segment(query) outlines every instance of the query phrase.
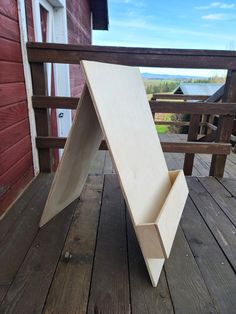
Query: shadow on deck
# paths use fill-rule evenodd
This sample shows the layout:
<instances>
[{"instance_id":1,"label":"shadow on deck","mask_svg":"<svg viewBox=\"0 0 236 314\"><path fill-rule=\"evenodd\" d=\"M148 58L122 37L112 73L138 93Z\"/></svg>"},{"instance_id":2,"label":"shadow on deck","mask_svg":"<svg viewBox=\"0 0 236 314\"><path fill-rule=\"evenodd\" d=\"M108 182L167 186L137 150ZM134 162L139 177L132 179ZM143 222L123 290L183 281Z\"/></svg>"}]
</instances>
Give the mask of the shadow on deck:
<instances>
[{"instance_id":1,"label":"shadow on deck","mask_svg":"<svg viewBox=\"0 0 236 314\"><path fill-rule=\"evenodd\" d=\"M31 184L0 223L0 298L1 302L0 313L142 313L235 313L236 303L236 243L235 239L236 235L236 180L187 177L190 193L170 256L166 263L157 288L153 289L126 209L117 178L114 174L89 176L80 199L74 202L39 231L38 224L53 176L40 174Z\"/></svg>"}]
</instances>

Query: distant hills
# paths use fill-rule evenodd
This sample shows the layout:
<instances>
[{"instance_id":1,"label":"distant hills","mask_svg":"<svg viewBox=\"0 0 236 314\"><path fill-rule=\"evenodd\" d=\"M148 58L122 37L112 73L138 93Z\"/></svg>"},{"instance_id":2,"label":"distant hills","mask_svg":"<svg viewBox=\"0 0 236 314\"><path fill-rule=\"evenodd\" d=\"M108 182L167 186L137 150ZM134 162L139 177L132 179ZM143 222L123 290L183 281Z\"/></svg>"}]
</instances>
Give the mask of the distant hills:
<instances>
[{"instance_id":1,"label":"distant hills","mask_svg":"<svg viewBox=\"0 0 236 314\"><path fill-rule=\"evenodd\" d=\"M146 73L141 73L141 74L144 79L153 80L180 80L197 79L207 79L207 77L199 76L178 75L160 74L151 73L145 72Z\"/></svg>"}]
</instances>

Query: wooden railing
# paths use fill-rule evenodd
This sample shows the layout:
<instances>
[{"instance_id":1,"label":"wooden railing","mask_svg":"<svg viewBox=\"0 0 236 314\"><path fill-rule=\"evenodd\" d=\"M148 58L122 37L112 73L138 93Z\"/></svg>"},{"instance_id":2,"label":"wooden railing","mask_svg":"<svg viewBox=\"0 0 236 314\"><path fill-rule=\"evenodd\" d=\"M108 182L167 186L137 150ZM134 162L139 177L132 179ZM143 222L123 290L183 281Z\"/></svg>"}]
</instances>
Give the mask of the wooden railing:
<instances>
[{"instance_id":1,"label":"wooden railing","mask_svg":"<svg viewBox=\"0 0 236 314\"><path fill-rule=\"evenodd\" d=\"M177 152L186 153L185 157L184 172L189 176L192 172L194 157L194 153L213 154L210 171L210 175L217 176L223 176L226 159L231 149L229 142L232 130L234 117L236 114L236 89L234 88L236 84L236 52L229 51L165 49L134 48L120 47L86 46L80 46L57 44L27 43L28 57L31 67L34 95L32 99L35 112L37 135L36 141L39 153L40 171L47 172L51 171L51 167L50 148L63 148L65 143L66 138L55 138L51 136L49 130L48 108L61 108L76 109L78 102L78 98L58 97L51 97L47 96L47 92L44 68L44 63L48 62L55 63L60 63L77 64L82 60L89 60L119 64L134 66L140 66L186 68L229 69L220 107L214 100L206 102L202 98L200 102L187 102L183 103L176 101L166 102L151 100L150 106L153 113L187 113L191 114L191 118L189 127L188 142L184 143L172 143L165 142L161 144L165 152ZM216 143L208 142L203 139L197 140L198 131L202 114L219 114L219 123L216 134ZM100 145L100 149L107 149L104 142Z\"/></svg>"}]
</instances>

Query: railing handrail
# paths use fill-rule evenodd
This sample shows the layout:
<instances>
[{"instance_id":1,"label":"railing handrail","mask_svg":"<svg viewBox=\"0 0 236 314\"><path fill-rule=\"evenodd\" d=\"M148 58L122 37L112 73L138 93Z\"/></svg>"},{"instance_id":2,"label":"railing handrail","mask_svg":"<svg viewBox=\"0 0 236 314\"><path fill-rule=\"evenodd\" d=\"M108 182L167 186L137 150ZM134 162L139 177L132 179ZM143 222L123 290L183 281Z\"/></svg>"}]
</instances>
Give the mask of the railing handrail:
<instances>
[{"instance_id":1,"label":"railing handrail","mask_svg":"<svg viewBox=\"0 0 236 314\"><path fill-rule=\"evenodd\" d=\"M122 47L75 45L48 43L27 43L28 56L29 62L49 62L62 63L77 64L82 60L88 60L136 66L157 67L186 68L224 69L236 69L236 51L220 50L179 49L153 48Z\"/></svg>"}]
</instances>

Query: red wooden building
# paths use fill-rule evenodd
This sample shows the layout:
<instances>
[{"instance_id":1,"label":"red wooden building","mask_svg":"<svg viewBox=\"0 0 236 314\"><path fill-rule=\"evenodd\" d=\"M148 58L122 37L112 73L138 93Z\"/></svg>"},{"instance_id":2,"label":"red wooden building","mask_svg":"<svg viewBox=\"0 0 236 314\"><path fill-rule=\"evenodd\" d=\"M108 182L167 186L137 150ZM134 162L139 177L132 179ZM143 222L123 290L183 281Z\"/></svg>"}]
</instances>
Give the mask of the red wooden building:
<instances>
[{"instance_id":1,"label":"red wooden building","mask_svg":"<svg viewBox=\"0 0 236 314\"><path fill-rule=\"evenodd\" d=\"M31 75L27 59L25 43L29 41L55 42L77 44L91 44L91 29L108 30L108 12L106 0L20 0L2 0L0 7L0 111L0 214L1 216L38 171L37 151L35 144L35 136L36 130L31 101L32 91ZM47 69L48 95L71 96L79 96L83 86L83 78L78 65L54 65L48 64ZM68 133L71 123L71 110L51 110L52 135L64 136ZM54 168L57 164L59 156L54 152Z\"/></svg>"}]
</instances>

